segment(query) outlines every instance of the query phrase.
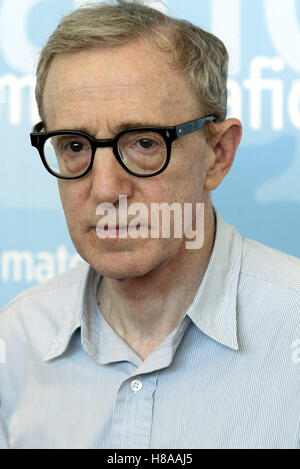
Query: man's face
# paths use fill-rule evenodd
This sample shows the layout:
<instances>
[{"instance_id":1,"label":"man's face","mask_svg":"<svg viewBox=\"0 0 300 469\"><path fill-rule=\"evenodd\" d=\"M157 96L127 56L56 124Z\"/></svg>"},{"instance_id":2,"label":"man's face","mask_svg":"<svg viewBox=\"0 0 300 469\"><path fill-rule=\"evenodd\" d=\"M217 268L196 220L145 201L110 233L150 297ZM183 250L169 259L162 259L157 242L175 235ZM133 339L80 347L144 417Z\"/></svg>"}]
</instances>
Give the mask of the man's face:
<instances>
[{"instance_id":1,"label":"man's face","mask_svg":"<svg viewBox=\"0 0 300 469\"><path fill-rule=\"evenodd\" d=\"M176 125L200 117L199 101L181 71L172 69L169 56L144 40L132 44L114 48L85 50L55 57L50 67L44 94L44 108L47 130L83 130L97 139L113 138L125 126L163 126ZM110 202L118 209L119 195L126 195L128 207L136 202L145 204L150 209L151 203L192 203L208 201L208 194L205 188L205 178L209 163L210 150L202 130L175 140L172 145L171 160L167 169L159 175L148 178L140 178L127 173L118 163L111 148L99 148L96 153L92 170L84 178L77 180L59 180L59 189L71 238L80 255L99 272L111 278L125 278L145 275L170 261L174 267L185 254L185 238L155 239L150 237L150 221L149 219L149 238L101 239L97 236L96 227L99 218L96 214L97 205Z\"/></svg>"}]
</instances>

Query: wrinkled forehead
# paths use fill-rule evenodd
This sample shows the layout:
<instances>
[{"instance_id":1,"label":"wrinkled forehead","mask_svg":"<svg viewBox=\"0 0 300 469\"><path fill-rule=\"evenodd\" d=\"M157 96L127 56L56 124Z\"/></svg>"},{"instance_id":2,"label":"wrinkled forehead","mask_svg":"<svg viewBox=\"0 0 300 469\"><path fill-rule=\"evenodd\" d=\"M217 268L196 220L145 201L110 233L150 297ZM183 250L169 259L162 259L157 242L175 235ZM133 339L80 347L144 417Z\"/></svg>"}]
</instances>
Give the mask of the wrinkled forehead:
<instances>
[{"instance_id":1,"label":"wrinkled forehead","mask_svg":"<svg viewBox=\"0 0 300 469\"><path fill-rule=\"evenodd\" d=\"M185 106L190 106L197 99L183 71L173 66L170 53L165 52L147 41L142 41L138 43L110 48L102 48L82 50L68 54L61 54L55 57L50 66L45 86L43 101L46 120L54 118L59 114L66 113L77 108L78 113L109 109L113 111L116 107L124 113L132 112L140 108L147 108L150 112L159 113L160 111L176 113L176 109Z\"/></svg>"}]
</instances>

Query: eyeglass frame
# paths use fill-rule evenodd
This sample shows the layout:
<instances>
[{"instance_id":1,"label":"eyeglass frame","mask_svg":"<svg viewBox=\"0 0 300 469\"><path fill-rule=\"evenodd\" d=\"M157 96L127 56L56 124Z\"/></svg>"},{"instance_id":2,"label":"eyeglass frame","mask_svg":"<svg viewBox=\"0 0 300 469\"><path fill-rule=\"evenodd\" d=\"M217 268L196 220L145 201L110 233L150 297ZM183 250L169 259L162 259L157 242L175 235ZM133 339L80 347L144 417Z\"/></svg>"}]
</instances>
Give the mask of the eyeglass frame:
<instances>
[{"instance_id":1,"label":"eyeglass frame","mask_svg":"<svg viewBox=\"0 0 300 469\"><path fill-rule=\"evenodd\" d=\"M114 155L119 163L128 173L138 177L153 177L163 172L169 164L171 155L171 146L174 140L203 128L206 122L218 122L216 115L208 115L175 126L157 127L148 126L142 127L137 127L126 129L117 134L113 139L96 139L83 131L66 130L62 130L43 132L39 131L45 126L42 121L35 125L32 132L30 133L31 145L37 149L41 158L43 165L50 174L60 179L71 180L80 179L87 175L92 168L96 151L99 148L112 147ZM157 133L163 137L165 142L167 151L166 160L163 166L156 172L149 174L143 174L137 173L131 170L126 166L119 153L118 146L119 139L126 133L140 131L153 132ZM91 160L87 169L80 176L66 176L60 175L50 168L47 162L44 152L45 141L52 137L60 135L75 135L83 137L88 141L91 147Z\"/></svg>"}]
</instances>

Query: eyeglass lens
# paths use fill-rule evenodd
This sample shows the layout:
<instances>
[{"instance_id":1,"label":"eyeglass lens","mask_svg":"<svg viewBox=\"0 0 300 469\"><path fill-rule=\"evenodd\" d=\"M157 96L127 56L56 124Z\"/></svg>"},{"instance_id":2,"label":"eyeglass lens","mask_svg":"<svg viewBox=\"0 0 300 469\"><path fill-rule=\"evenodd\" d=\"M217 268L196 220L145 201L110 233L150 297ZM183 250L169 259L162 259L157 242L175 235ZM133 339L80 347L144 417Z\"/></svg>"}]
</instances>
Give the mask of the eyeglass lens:
<instances>
[{"instance_id":1,"label":"eyeglass lens","mask_svg":"<svg viewBox=\"0 0 300 469\"><path fill-rule=\"evenodd\" d=\"M118 140L117 146L119 155L125 166L130 170L139 174L151 174L157 172L164 166L167 156L167 150L164 138L156 132L140 131L124 133ZM83 136L77 135L62 134L62 135L53 136L46 140L44 147L44 155L47 163L50 168L55 174L68 177L74 177L79 176L87 170L90 164L92 156L92 149L90 141Z\"/></svg>"}]
</instances>

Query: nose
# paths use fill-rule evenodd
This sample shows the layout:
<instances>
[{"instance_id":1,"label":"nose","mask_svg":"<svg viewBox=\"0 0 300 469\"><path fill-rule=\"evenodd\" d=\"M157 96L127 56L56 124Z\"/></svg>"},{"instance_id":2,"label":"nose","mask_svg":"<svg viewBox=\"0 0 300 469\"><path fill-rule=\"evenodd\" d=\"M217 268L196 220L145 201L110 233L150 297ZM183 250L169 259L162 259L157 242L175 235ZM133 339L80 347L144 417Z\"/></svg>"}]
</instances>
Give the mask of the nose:
<instances>
[{"instance_id":1,"label":"nose","mask_svg":"<svg viewBox=\"0 0 300 469\"><path fill-rule=\"evenodd\" d=\"M129 198L133 196L136 177L126 172L119 163L115 157L112 148L108 147L106 148L97 148L95 155L93 165L91 172L91 196L97 205L101 203L108 202L113 204L117 203L119 199L119 195L125 195Z\"/></svg>"}]
</instances>

